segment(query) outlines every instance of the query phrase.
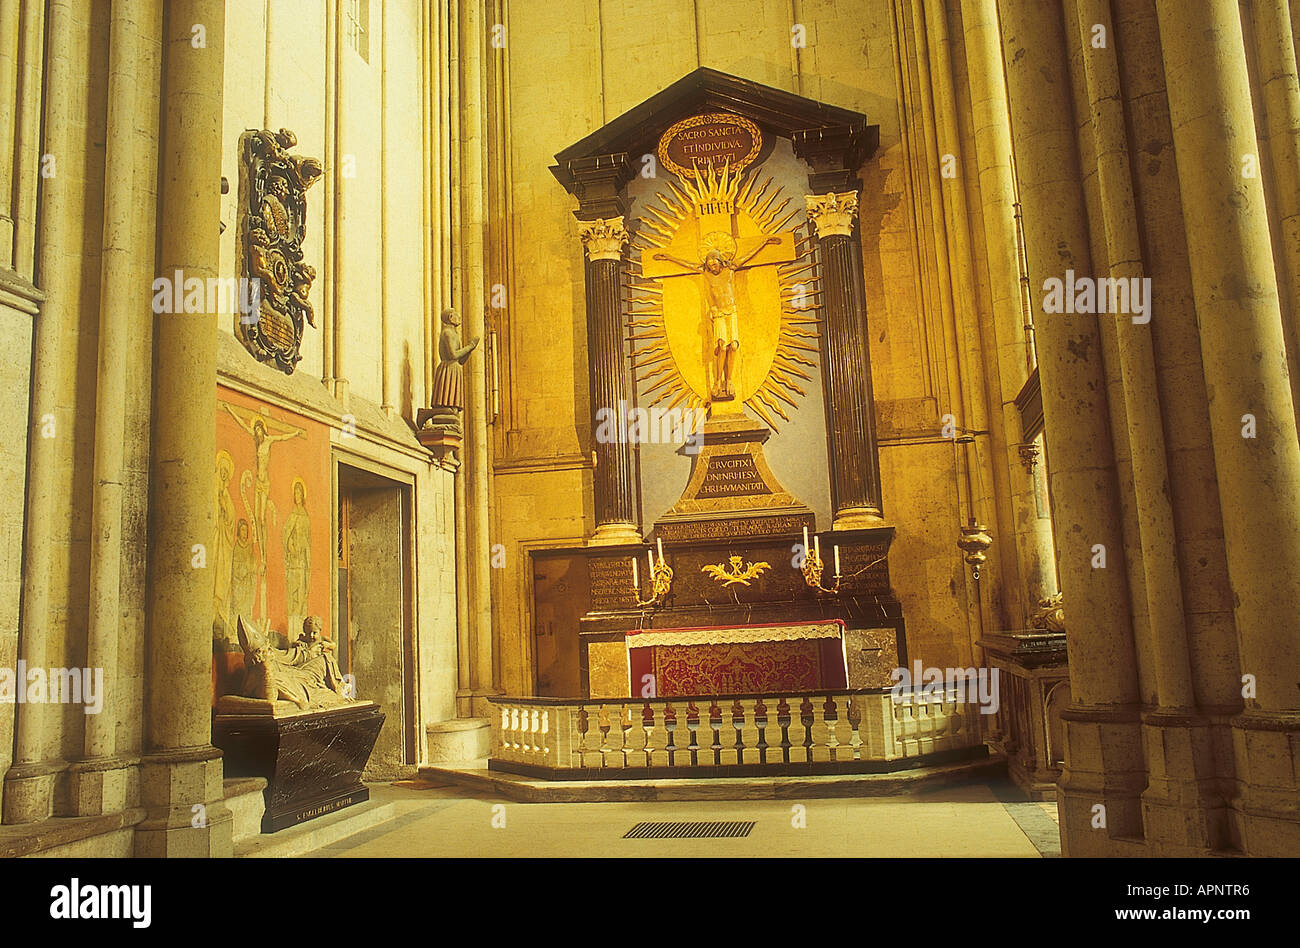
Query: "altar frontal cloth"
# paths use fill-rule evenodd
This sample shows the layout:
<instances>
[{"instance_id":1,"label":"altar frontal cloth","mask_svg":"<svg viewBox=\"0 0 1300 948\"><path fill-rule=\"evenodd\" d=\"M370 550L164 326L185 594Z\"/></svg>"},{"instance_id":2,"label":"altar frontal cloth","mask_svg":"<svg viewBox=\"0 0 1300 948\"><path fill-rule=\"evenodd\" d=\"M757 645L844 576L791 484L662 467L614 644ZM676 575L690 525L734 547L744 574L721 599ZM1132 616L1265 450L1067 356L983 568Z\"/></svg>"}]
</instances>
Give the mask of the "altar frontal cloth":
<instances>
[{"instance_id":1,"label":"altar frontal cloth","mask_svg":"<svg viewBox=\"0 0 1300 948\"><path fill-rule=\"evenodd\" d=\"M626 634L632 695L664 697L707 695L782 693L842 689L847 682L842 619L823 622L722 627L634 630Z\"/></svg>"}]
</instances>

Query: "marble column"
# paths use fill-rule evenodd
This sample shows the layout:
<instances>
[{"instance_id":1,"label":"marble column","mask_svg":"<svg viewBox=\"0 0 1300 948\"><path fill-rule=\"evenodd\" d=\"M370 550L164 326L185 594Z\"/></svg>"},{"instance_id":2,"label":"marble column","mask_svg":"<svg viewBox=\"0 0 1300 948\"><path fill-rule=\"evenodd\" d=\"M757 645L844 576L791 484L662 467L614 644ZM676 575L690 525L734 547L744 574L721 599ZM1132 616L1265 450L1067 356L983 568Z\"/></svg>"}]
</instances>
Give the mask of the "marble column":
<instances>
[{"instance_id":1,"label":"marble column","mask_svg":"<svg viewBox=\"0 0 1300 948\"><path fill-rule=\"evenodd\" d=\"M1119 851L1115 838L1141 835L1141 793L1146 781L1138 715L1139 689L1125 563L1121 513L1097 317L1044 311L1044 281L1064 278L1067 268L1081 274L1094 274L1082 191L1061 8L1038 0L1001 0L999 8L1011 119L1024 216L1025 241L1035 303L1035 324L1061 588L1066 601L1072 706L1064 712L1066 756L1060 787L1064 850L1073 855L1108 855ZM1105 807L1106 832L1092 829L1095 805Z\"/></svg>"},{"instance_id":2,"label":"marble column","mask_svg":"<svg viewBox=\"0 0 1300 948\"><path fill-rule=\"evenodd\" d=\"M629 240L622 217L579 221L579 235L585 249L585 294L587 311L589 386L595 465L593 481L596 527L591 544L640 543L641 538L636 515L636 486L632 444L620 435L609 441L597 441L598 416L611 411L616 419L634 404L629 372L620 301L620 288L623 270L623 248Z\"/></svg>"},{"instance_id":3,"label":"marble column","mask_svg":"<svg viewBox=\"0 0 1300 948\"><path fill-rule=\"evenodd\" d=\"M135 849L137 856L223 856L231 854L231 814L224 804L221 755L210 743L211 573L194 567L194 544L211 542L213 513L211 487L215 443L217 314L164 314L156 318L153 464L151 492L149 639L147 658L145 754L141 763L141 799L147 818L137 827ZM163 38L163 131L159 169L159 272L203 279L218 277L225 21L225 0L172 0ZM195 47L191 41L195 23L205 28L206 46Z\"/></svg>"},{"instance_id":4,"label":"marble column","mask_svg":"<svg viewBox=\"0 0 1300 948\"><path fill-rule=\"evenodd\" d=\"M807 214L815 229L821 255L824 320L822 331L822 373L830 448L831 490L834 530L844 530L882 525L880 475L871 380L861 246L856 231L858 191L806 195Z\"/></svg>"},{"instance_id":5,"label":"marble column","mask_svg":"<svg viewBox=\"0 0 1300 948\"><path fill-rule=\"evenodd\" d=\"M1233 806L1242 848L1253 855L1293 854L1300 845L1295 768L1277 764L1292 758L1300 708L1300 620L1292 605L1300 596L1300 448L1285 355L1281 311L1262 178L1242 175L1242 155L1254 153L1258 142L1238 5L1232 0L1207 0L1194 4L1157 0L1156 4L1205 378L1210 393L1209 422L1223 516L1224 539L1233 595L1246 711L1233 720L1233 751L1240 794Z\"/></svg>"}]
</instances>

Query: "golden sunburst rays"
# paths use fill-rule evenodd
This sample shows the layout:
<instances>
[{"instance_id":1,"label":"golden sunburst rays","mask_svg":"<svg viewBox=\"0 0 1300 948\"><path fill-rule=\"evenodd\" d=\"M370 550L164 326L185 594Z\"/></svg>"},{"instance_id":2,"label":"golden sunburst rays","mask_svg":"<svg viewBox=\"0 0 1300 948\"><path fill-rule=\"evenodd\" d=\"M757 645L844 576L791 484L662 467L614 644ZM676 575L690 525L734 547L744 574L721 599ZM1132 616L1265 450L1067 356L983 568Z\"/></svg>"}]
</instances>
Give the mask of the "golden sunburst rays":
<instances>
[{"instance_id":1,"label":"golden sunburst rays","mask_svg":"<svg viewBox=\"0 0 1300 948\"><path fill-rule=\"evenodd\" d=\"M639 217L630 244L634 251L627 267L623 299L634 375L649 409L666 403L666 409L704 409L708 403L686 383L673 357L666 330L661 282L643 275L642 255L669 246L686 220L698 214L731 214L748 216L764 235L777 235L790 228L794 235L795 258L776 267L780 298L780 329L772 364L764 380L743 404L774 431L780 431L776 418L789 423L788 409L797 407L797 399L808 395L809 371L817 367L819 312L821 305L821 270L814 237L807 222L793 223L801 211L771 175L762 175L759 169L734 173L726 163L717 168L711 164L678 181L667 180Z\"/></svg>"}]
</instances>

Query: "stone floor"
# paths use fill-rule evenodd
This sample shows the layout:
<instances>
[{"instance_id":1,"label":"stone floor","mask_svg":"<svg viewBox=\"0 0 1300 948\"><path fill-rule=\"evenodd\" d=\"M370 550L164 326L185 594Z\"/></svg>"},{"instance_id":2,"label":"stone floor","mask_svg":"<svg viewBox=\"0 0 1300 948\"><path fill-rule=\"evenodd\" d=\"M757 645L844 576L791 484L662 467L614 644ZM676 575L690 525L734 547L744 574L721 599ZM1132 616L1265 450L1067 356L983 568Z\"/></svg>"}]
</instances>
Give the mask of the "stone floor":
<instances>
[{"instance_id":1,"label":"stone floor","mask_svg":"<svg viewBox=\"0 0 1300 948\"><path fill-rule=\"evenodd\" d=\"M684 856L1052 857L1060 855L1055 803L1024 802L1008 784L974 784L903 796L837 799L662 802L518 803L476 789L410 783L375 789L376 795L392 794L402 800L396 817L308 853L322 857L572 856L661 857ZM684 839L623 838L634 825L647 821L715 822L753 821L750 835L736 838Z\"/></svg>"}]
</instances>

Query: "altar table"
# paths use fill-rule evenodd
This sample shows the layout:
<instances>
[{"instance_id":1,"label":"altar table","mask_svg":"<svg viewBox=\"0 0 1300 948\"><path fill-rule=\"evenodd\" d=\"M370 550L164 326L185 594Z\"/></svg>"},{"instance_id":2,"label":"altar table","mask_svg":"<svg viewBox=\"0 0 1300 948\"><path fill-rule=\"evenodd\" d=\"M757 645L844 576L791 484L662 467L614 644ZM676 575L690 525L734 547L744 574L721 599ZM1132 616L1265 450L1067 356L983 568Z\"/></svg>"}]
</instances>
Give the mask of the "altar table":
<instances>
[{"instance_id":1,"label":"altar table","mask_svg":"<svg viewBox=\"0 0 1300 948\"><path fill-rule=\"evenodd\" d=\"M647 695L647 683L653 682L655 697L706 695L782 693L842 689L847 686L843 619L814 622L720 627L632 630L626 634L631 696Z\"/></svg>"}]
</instances>

